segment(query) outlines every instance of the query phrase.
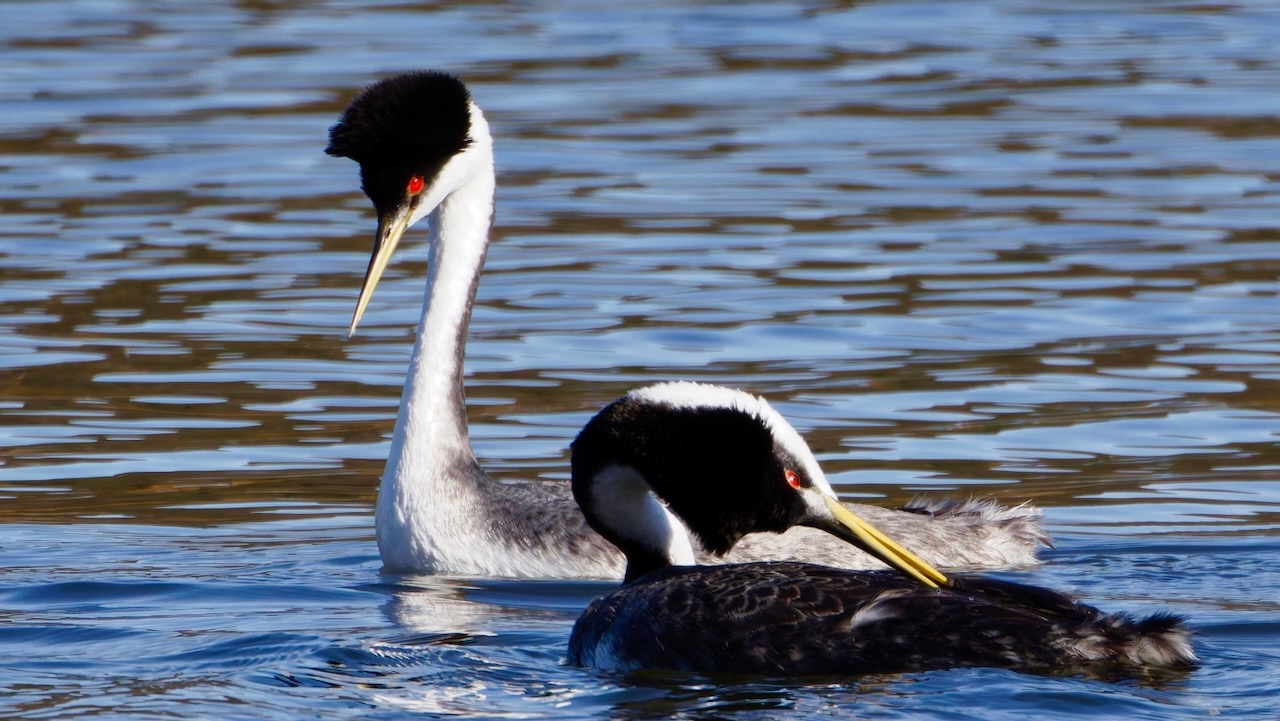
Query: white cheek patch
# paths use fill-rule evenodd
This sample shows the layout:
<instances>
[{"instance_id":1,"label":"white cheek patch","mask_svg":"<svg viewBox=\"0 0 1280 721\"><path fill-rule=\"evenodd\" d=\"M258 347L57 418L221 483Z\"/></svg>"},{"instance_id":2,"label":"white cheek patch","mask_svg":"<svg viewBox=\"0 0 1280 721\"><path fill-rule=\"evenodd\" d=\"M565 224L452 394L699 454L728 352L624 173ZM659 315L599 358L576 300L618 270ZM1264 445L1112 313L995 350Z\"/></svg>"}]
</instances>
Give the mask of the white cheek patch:
<instances>
[{"instance_id":1,"label":"white cheek patch","mask_svg":"<svg viewBox=\"0 0 1280 721\"><path fill-rule=\"evenodd\" d=\"M688 531L684 524L654 496L647 481L632 466L610 465L599 471L593 478L591 489L593 504L591 511L598 521L615 531L617 535L650 549L663 553L672 565L688 566L696 563Z\"/></svg>"}]
</instances>

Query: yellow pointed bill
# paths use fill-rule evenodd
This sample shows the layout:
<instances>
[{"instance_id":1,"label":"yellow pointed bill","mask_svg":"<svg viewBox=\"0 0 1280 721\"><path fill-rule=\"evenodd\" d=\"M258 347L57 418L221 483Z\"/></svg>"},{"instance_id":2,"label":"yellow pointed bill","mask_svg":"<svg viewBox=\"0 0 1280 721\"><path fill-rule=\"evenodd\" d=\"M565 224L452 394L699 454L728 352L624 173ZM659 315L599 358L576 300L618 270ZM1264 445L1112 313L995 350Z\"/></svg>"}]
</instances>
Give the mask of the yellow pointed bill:
<instances>
[{"instance_id":1,"label":"yellow pointed bill","mask_svg":"<svg viewBox=\"0 0 1280 721\"><path fill-rule=\"evenodd\" d=\"M932 588L951 584L947 577L910 551L901 546L869 523L849 510L835 498L824 496L827 505L837 522L853 536L852 541L861 548L900 572Z\"/></svg>"},{"instance_id":2,"label":"yellow pointed bill","mask_svg":"<svg viewBox=\"0 0 1280 721\"><path fill-rule=\"evenodd\" d=\"M387 266L401 238L409 225L410 213L403 209L388 215L379 217L374 247L349 328L349 336L353 334L371 299L375 288Z\"/></svg>"}]
</instances>

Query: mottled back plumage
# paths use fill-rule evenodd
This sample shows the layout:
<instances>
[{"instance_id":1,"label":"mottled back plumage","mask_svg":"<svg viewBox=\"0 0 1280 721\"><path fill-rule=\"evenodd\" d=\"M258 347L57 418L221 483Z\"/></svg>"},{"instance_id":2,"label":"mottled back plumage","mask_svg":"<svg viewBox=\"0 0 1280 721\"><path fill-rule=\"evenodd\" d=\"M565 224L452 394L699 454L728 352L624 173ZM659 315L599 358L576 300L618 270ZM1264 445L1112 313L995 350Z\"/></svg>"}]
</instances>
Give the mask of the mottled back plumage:
<instances>
[{"instance_id":1,"label":"mottled back plumage","mask_svg":"<svg viewBox=\"0 0 1280 721\"><path fill-rule=\"evenodd\" d=\"M999 667L1039 673L1093 672L1111 674L1146 666L1190 667L1196 660L1179 617L1160 613L1136 622L1125 614L1109 614L1047 589L977 577L959 578L955 588L929 589L891 572L861 572L806 564L778 562L660 570L593 602L578 620L570 640L569 663L615 671L640 669L773 675L897 673L959 667Z\"/></svg>"}]
</instances>

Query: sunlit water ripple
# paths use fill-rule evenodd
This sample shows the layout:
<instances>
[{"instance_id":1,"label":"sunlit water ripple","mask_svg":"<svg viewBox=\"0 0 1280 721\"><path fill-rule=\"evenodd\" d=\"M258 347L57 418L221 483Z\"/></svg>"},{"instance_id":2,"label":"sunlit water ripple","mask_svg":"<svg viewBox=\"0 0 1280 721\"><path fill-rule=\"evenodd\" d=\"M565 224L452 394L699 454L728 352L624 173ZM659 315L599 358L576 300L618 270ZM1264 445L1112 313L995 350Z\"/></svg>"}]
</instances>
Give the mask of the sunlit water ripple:
<instances>
[{"instance_id":1,"label":"sunlit water ripple","mask_svg":"<svg viewBox=\"0 0 1280 721\"><path fill-rule=\"evenodd\" d=\"M0 715L15 718L602 718L1079 718L1272 718L1280 659L1279 317L1280 105L1280 12L1268 3L1079 3L661 4L623 7L311 3L165 4L57 1L6 5L0 37L0 495ZM370 513L423 289L425 234L414 231L353 339L344 334L374 227L352 163L323 156L326 130L357 87L392 71L427 66L460 72L491 119L500 163L498 224L471 329L468 396L476 450L498 477L564 479L567 442L592 411L636 384L690 377L764 392L803 431L843 493L892 505L920 493L988 496L1043 506L1057 543L1041 569L1006 575L1074 592L1108 609L1188 614L1204 666L1190 674L1121 682L970 670L887 677L790 681L655 675L612 677L562 666L564 644L576 613L609 584L380 576Z\"/></svg>"}]
</instances>

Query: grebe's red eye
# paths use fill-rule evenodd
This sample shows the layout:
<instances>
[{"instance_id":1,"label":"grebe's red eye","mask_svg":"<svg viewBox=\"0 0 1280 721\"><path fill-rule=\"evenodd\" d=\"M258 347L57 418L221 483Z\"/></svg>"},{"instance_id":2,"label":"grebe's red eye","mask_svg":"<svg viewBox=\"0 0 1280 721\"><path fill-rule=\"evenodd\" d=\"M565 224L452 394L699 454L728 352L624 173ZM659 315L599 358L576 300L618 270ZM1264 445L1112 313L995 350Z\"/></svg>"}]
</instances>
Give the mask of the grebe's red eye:
<instances>
[{"instance_id":1,"label":"grebe's red eye","mask_svg":"<svg viewBox=\"0 0 1280 721\"><path fill-rule=\"evenodd\" d=\"M415 175L410 178L407 185L406 190L409 195L416 195L422 191L425 186L424 179L420 176Z\"/></svg>"},{"instance_id":2,"label":"grebe's red eye","mask_svg":"<svg viewBox=\"0 0 1280 721\"><path fill-rule=\"evenodd\" d=\"M784 473L786 480L791 487L798 489L800 486L800 480L798 475L793 469L785 469Z\"/></svg>"}]
</instances>

